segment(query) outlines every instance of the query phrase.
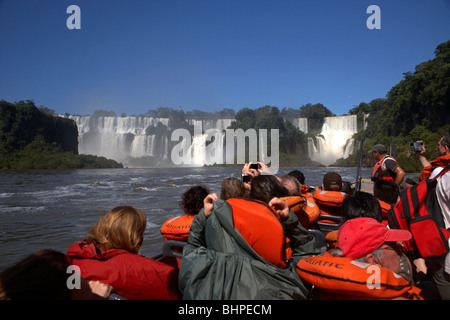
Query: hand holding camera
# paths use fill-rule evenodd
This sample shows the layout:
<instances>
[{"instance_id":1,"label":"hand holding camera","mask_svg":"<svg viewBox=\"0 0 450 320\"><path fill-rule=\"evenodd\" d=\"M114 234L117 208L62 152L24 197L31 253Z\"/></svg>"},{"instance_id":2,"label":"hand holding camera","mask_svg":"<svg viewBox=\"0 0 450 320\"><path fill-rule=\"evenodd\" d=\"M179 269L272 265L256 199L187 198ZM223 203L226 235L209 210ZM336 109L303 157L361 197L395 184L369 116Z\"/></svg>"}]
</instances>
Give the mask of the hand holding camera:
<instances>
[{"instance_id":1,"label":"hand holding camera","mask_svg":"<svg viewBox=\"0 0 450 320\"><path fill-rule=\"evenodd\" d=\"M246 183L250 182L252 178L261 174L268 175L272 175L269 168L266 164L263 163L258 161L257 163L251 163L253 162L245 163L243 168L242 171L242 180L245 184Z\"/></svg>"},{"instance_id":2,"label":"hand holding camera","mask_svg":"<svg viewBox=\"0 0 450 320\"><path fill-rule=\"evenodd\" d=\"M424 145L423 141L419 140L418 141L410 143L410 147L412 147L416 153L424 154L426 151L425 145Z\"/></svg>"},{"instance_id":3,"label":"hand holding camera","mask_svg":"<svg viewBox=\"0 0 450 320\"><path fill-rule=\"evenodd\" d=\"M259 170L258 172L259 167L258 163L254 163L248 162L250 163L245 163L243 168L242 171L243 176L245 174L252 177L259 175Z\"/></svg>"}]
</instances>

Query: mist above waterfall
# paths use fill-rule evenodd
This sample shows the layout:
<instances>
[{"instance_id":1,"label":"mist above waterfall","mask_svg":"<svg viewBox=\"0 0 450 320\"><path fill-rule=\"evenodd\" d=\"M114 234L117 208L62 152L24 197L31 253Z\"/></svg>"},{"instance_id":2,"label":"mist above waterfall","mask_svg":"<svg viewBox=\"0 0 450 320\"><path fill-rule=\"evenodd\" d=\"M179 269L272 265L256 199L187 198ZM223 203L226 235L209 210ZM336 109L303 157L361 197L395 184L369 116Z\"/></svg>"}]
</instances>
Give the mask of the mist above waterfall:
<instances>
[{"instance_id":1,"label":"mist above waterfall","mask_svg":"<svg viewBox=\"0 0 450 320\"><path fill-rule=\"evenodd\" d=\"M308 154L311 159L324 165L330 165L336 162L337 159L342 158L347 158L353 150L354 142L352 137L357 131L357 115L351 115L349 116L329 117L325 117L321 132L320 134L315 137L315 140L309 136L308 141Z\"/></svg>"}]
</instances>

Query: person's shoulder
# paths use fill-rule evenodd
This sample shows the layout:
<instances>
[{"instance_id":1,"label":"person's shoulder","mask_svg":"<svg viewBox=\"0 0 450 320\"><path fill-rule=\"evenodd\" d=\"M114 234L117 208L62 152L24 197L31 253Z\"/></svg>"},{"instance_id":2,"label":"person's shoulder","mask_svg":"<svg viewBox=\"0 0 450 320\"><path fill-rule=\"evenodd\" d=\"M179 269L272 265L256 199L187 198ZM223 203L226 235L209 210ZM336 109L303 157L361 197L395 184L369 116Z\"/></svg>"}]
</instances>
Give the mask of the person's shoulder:
<instances>
[{"instance_id":1,"label":"person's shoulder","mask_svg":"<svg viewBox=\"0 0 450 320\"><path fill-rule=\"evenodd\" d=\"M430 176L430 179L432 179L438 175L444 168L445 167L436 167L432 172Z\"/></svg>"},{"instance_id":2,"label":"person's shoulder","mask_svg":"<svg viewBox=\"0 0 450 320\"><path fill-rule=\"evenodd\" d=\"M393 157L389 156L385 158L384 164L387 168L394 169L399 166L398 163Z\"/></svg>"}]
</instances>

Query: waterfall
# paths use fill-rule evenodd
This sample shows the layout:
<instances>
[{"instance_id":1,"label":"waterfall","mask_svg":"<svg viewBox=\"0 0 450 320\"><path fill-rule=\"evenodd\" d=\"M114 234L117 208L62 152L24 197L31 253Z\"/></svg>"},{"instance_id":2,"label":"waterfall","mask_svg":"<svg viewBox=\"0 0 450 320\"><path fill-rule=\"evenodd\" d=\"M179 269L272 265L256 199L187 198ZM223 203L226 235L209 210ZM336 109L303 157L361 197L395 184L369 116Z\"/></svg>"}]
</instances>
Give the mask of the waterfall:
<instances>
[{"instance_id":1,"label":"waterfall","mask_svg":"<svg viewBox=\"0 0 450 320\"><path fill-rule=\"evenodd\" d=\"M183 164L194 166L199 166L225 163L226 156L225 151L226 135L225 131L235 119L230 118L208 119L186 119L187 123L194 127L193 137L188 132L186 140L182 145L179 140L172 140L171 132L178 128L171 128L169 119L143 116L106 117L81 116L66 116L75 121L78 127L79 153L101 156L115 160L131 167L139 166L176 165L172 157L172 152L175 145L179 144L176 150L185 159L190 159ZM357 132L357 116L342 116L340 117L325 117L321 134L314 138L308 137L308 154L311 159L325 165L333 164L338 158L346 158L352 153L354 144L352 135ZM308 133L308 119L304 118L287 119L303 133Z\"/></svg>"},{"instance_id":2,"label":"waterfall","mask_svg":"<svg viewBox=\"0 0 450 320\"><path fill-rule=\"evenodd\" d=\"M78 126L79 153L101 156L119 161L128 166L143 165L171 164L170 159L171 144L170 137L170 122L168 118L159 118L143 116L109 117L77 116L67 116L74 121ZM194 126L194 134L188 152L192 154L192 165L197 166L216 163L218 158L224 159L224 130L235 120L230 118L221 119L187 119L187 123ZM164 125L166 130L157 130L158 125ZM141 161L146 158L152 161ZM214 146L216 150L210 150ZM210 141L215 141L213 145ZM209 156L212 153L214 157Z\"/></svg>"},{"instance_id":3,"label":"waterfall","mask_svg":"<svg viewBox=\"0 0 450 320\"><path fill-rule=\"evenodd\" d=\"M315 137L316 142L312 137L308 137L308 154L311 159L324 165L330 165L340 158L347 158L352 153L354 144L352 137L357 131L357 115L350 115L352 116L329 117L325 117L321 132L320 134Z\"/></svg>"},{"instance_id":4,"label":"waterfall","mask_svg":"<svg viewBox=\"0 0 450 320\"><path fill-rule=\"evenodd\" d=\"M225 150L225 129L230 126L234 119L229 118L227 119L206 119L201 120L197 119L188 119L188 123L194 126L194 135L192 143L188 151L189 154L192 154L192 165L197 166L220 164L224 163L225 157L224 148Z\"/></svg>"},{"instance_id":5,"label":"waterfall","mask_svg":"<svg viewBox=\"0 0 450 320\"><path fill-rule=\"evenodd\" d=\"M289 121L298 129L304 133L308 133L308 119L306 118L296 118L292 119L286 119Z\"/></svg>"}]
</instances>

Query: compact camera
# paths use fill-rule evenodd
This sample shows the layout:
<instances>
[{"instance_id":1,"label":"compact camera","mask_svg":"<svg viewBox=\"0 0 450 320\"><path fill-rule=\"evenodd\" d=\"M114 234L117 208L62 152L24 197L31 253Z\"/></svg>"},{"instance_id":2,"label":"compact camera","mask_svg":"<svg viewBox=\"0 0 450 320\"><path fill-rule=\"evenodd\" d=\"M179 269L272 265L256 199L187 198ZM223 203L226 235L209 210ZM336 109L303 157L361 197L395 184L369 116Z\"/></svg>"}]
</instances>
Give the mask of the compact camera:
<instances>
[{"instance_id":1,"label":"compact camera","mask_svg":"<svg viewBox=\"0 0 450 320\"><path fill-rule=\"evenodd\" d=\"M250 182L251 180L251 176L247 174L242 174L242 182Z\"/></svg>"},{"instance_id":2,"label":"compact camera","mask_svg":"<svg viewBox=\"0 0 450 320\"><path fill-rule=\"evenodd\" d=\"M257 170L261 168L260 164L256 163L251 163L253 164L250 164L249 168L252 169L253 169Z\"/></svg>"},{"instance_id":3,"label":"compact camera","mask_svg":"<svg viewBox=\"0 0 450 320\"><path fill-rule=\"evenodd\" d=\"M413 149L417 152L419 152L423 150L422 148L423 142L412 142L411 144L410 142L410 147L415 148Z\"/></svg>"}]
</instances>

